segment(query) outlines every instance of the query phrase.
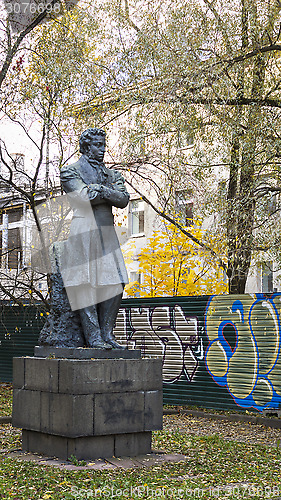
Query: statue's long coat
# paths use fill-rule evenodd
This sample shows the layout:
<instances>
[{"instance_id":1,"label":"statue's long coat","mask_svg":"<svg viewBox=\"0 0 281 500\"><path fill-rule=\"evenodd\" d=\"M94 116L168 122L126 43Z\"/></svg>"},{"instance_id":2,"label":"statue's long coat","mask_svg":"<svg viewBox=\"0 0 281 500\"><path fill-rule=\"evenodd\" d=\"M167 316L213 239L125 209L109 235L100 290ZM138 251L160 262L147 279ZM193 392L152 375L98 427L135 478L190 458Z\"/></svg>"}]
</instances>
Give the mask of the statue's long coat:
<instances>
[{"instance_id":1,"label":"statue's long coat","mask_svg":"<svg viewBox=\"0 0 281 500\"><path fill-rule=\"evenodd\" d=\"M109 170L103 164L96 161L88 160L87 156L82 155L77 163L61 168L61 181L63 189L68 195L70 205L73 209L73 218L71 223L69 236L64 248L62 259L62 274L65 288L89 284L93 287L100 287L128 282L127 272L119 243L114 227L114 220L111 207L125 208L129 201L129 193L121 190L113 183L117 178L124 180L116 170Z\"/></svg>"}]
</instances>

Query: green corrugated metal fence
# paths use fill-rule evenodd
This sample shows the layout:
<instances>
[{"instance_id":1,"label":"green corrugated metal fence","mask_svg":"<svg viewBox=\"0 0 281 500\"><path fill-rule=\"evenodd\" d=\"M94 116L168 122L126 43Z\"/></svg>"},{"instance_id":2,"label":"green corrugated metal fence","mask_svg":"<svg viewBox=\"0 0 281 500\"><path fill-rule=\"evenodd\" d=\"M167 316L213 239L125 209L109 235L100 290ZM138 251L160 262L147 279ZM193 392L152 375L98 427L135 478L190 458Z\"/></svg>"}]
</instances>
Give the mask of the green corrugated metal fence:
<instances>
[{"instance_id":1,"label":"green corrugated metal fence","mask_svg":"<svg viewBox=\"0 0 281 500\"><path fill-rule=\"evenodd\" d=\"M12 382L12 363L13 357L20 356L33 356L34 346L38 338L39 333L45 321L45 314L43 309L38 306L20 306L0 305L0 382Z\"/></svg>"},{"instance_id":2,"label":"green corrugated metal fence","mask_svg":"<svg viewBox=\"0 0 281 500\"><path fill-rule=\"evenodd\" d=\"M117 338L129 345L141 348L144 354L163 356L164 403L202 406L221 409L252 409L261 411L265 408L277 408L281 402L281 342L280 337L281 293L270 296L259 294L164 298L123 300L123 308L119 313L116 328Z\"/></svg>"},{"instance_id":3,"label":"green corrugated metal fence","mask_svg":"<svg viewBox=\"0 0 281 500\"><path fill-rule=\"evenodd\" d=\"M281 293L270 296L260 294L140 299L124 299L116 323L115 334L120 342L132 348L140 348L144 356L163 356L164 402L170 404L203 406L221 409L253 409L261 411L265 408L277 408L281 402L281 342L280 337ZM2 306L0 330L0 380L9 382L12 377L12 356L31 355L43 322L42 311L33 306L20 307Z\"/></svg>"}]
</instances>

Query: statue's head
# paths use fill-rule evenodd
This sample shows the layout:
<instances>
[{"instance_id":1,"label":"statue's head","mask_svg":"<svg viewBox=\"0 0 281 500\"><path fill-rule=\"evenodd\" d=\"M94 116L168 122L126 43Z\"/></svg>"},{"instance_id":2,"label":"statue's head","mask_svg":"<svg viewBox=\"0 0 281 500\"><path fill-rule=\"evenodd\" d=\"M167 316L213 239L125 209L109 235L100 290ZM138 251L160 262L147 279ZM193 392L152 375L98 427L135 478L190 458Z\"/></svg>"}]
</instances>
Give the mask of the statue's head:
<instances>
[{"instance_id":1,"label":"statue's head","mask_svg":"<svg viewBox=\"0 0 281 500\"><path fill-rule=\"evenodd\" d=\"M90 151L92 145L96 145L98 147L102 147L104 152L105 146L105 138L106 134L104 130L96 128L89 128L82 133L79 142L80 151L82 154L89 155Z\"/></svg>"}]
</instances>

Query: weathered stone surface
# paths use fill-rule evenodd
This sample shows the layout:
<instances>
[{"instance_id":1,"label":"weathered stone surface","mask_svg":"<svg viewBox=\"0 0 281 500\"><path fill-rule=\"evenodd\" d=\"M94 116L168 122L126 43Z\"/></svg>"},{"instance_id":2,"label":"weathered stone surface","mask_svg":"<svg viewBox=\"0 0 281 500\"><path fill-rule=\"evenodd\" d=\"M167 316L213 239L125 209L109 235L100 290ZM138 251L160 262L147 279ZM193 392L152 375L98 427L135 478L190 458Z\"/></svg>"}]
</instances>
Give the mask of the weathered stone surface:
<instances>
[{"instance_id":1,"label":"weathered stone surface","mask_svg":"<svg viewBox=\"0 0 281 500\"><path fill-rule=\"evenodd\" d=\"M68 456L67 438L61 436L57 436L28 430L23 430L22 435L22 450L25 451L35 452L41 454L47 455L51 457L57 457L62 459L67 460Z\"/></svg>"},{"instance_id":2,"label":"weathered stone surface","mask_svg":"<svg viewBox=\"0 0 281 500\"><path fill-rule=\"evenodd\" d=\"M162 390L162 372L159 366L158 360L143 359L137 360L126 360L122 359L110 360L109 359L101 360L96 360L91 361L63 360L60 361L60 371L59 392L66 393L80 394L97 393L130 392L144 390L154 390L158 389ZM151 366L151 375L149 372L149 366Z\"/></svg>"},{"instance_id":3,"label":"weathered stone surface","mask_svg":"<svg viewBox=\"0 0 281 500\"><path fill-rule=\"evenodd\" d=\"M16 389L24 388L25 384L25 357L14 357L13 360L13 388Z\"/></svg>"},{"instance_id":4,"label":"weathered stone surface","mask_svg":"<svg viewBox=\"0 0 281 500\"><path fill-rule=\"evenodd\" d=\"M138 456L133 457L132 460L133 461L135 466L144 467L148 468L149 467L162 465L165 461L165 455L163 454L159 455L155 454L153 452L149 454L141 454Z\"/></svg>"},{"instance_id":5,"label":"weathered stone surface","mask_svg":"<svg viewBox=\"0 0 281 500\"><path fill-rule=\"evenodd\" d=\"M93 435L93 395L75 395L48 393L41 392L41 432L70 437L89 436Z\"/></svg>"},{"instance_id":6,"label":"weathered stone surface","mask_svg":"<svg viewBox=\"0 0 281 500\"><path fill-rule=\"evenodd\" d=\"M115 435L115 457L122 456L135 456L139 454L151 453L151 442L152 432L142 432L138 433L126 434Z\"/></svg>"},{"instance_id":7,"label":"weathered stone surface","mask_svg":"<svg viewBox=\"0 0 281 500\"><path fill-rule=\"evenodd\" d=\"M110 395L106 394L99 394L95 395L94 414L94 435L98 435L140 432L144 430L144 393L140 391L135 393L114 393Z\"/></svg>"},{"instance_id":8,"label":"weathered stone surface","mask_svg":"<svg viewBox=\"0 0 281 500\"><path fill-rule=\"evenodd\" d=\"M140 465L136 466L134 462L131 458L124 456L126 457L116 457L118 458L113 457L107 458L107 462L111 464L114 468L118 468L129 469L139 467L141 468L142 466Z\"/></svg>"},{"instance_id":9,"label":"weathered stone surface","mask_svg":"<svg viewBox=\"0 0 281 500\"><path fill-rule=\"evenodd\" d=\"M144 414L144 430L149 431L162 429L163 423L163 391L145 391Z\"/></svg>"},{"instance_id":10,"label":"weathered stone surface","mask_svg":"<svg viewBox=\"0 0 281 500\"><path fill-rule=\"evenodd\" d=\"M151 431L162 428L162 395L161 360L141 359L96 359L92 360L31 358L15 358L14 364L16 373L15 382L18 386L14 389L13 412L13 426L23 428L23 449L65 459L74 454L79 459L93 459L101 457L106 458L113 456L131 456L151 452Z\"/></svg>"},{"instance_id":11,"label":"weathered stone surface","mask_svg":"<svg viewBox=\"0 0 281 500\"><path fill-rule=\"evenodd\" d=\"M77 359L93 359L91 358L100 359L141 359L141 350L111 349L104 349L88 348L80 347L74 348L70 347L42 346L35 346L34 353L35 357L39 357L44 358L51 356L58 358Z\"/></svg>"},{"instance_id":12,"label":"weathered stone surface","mask_svg":"<svg viewBox=\"0 0 281 500\"><path fill-rule=\"evenodd\" d=\"M31 390L37 390L47 392L58 392L58 381L59 365L59 361L55 359L45 359L43 363L39 358L29 357L25 357L25 388Z\"/></svg>"},{"instance_id":13,"label":"weathered stone surface","mask_svg":"<svg viewBox=\"0 0 281 500\"><path fill-rule=\"evenodd\" d=\"M148 358L143 360L143 376L142 380L145 381L145 385L143 385L142 390L163 390L162 363L162 358Z\"/></svg>"},{"instance_id":14,"label":"weathered stone surface","mask_svg":"<svg viewBox=\"0 0 281 500\"><path fill-rule=\"evenodd\" d=\"M103 458L112 457L114 454L114 435L108 435L106 436L82 437L74 439L68 439L68 452L69 458L72 454L80 460L82 459L84 460L98 458Z\"/></svg>"},{"instance_id":15,"label":"weathered stone surface","mask_svg":"<svg viewBox=\"0 0 281 500\"><path fill-rule=\"evenodd\" d=\"M33 391L22 389L14 389L13 396L12 426L17 427L27 429L40 431L40 391Z\"/></svg>"},{"instance_id":16,"label":"weathered stone surface","mask_svg":"<svg viewBox=\"0 0 281 500\"><path fill-rule=\"evenodd\" d=\"M105 458L127 456L134 456L151 452L151 432L116 435L83 437L71 438L27 430L23 430L22 451L34 452L51 457L56 457L65 460L69 460L73 454L79 460L90 460L100 458Z\"/></svg>"},{"instance_id":17,"label":"weathered stone surface","mask_svg":"<svg viewBox=\"0 0 281 500\"><path fill-rule=\"evenodd\" d=\"M8 458L24 461L28 461L40 466L45 465L55 467L63 471L72 470L90 470L88 471L96 470L96 471L122 468L126 469L131 468L141 468L161 465L166 462L170 462L175 463L188 460L188 457L180 454L166 455L162 453L158 454L154 452L147 454L143 454L129 458L127 456L118 458L108 457L104 460L100 458L96 459L92 459L84 466L76 466L72 465L64 459L59 459L57 458L53 459L49 457L36 454L28 453L20 451L13 451L6 454ZM84 438L76 438L80 440Z\"/></svg>"},{"instance_id":18,"label":"weathered stone surface","mask_svg":"<svg viewBox=\"0 0 281 500\"><path fill-rule=\"evenodd\" d=\"M85 341L81 325L80 316L78 311L72 311L68 299L59 268L58 261L58 255L61 244L61 242L57 242L51 247L50 254L52 272L50 276L52 292L51 297L51 314L48 315L45 325L41 331L38 341L42 346L79 347L84 347Z\"/></svg>"}]
</instances>

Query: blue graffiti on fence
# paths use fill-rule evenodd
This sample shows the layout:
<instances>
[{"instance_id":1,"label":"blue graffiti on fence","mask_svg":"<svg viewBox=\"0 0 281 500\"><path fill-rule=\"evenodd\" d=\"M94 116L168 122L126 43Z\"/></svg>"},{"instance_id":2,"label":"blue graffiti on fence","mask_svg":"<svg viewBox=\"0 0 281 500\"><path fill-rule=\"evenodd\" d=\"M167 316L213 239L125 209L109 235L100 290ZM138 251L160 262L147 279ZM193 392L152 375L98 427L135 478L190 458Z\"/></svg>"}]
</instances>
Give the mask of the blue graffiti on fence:
<instances>
[{"instance_id":1,"label":"blue graffiti on fence","mask_svg":"<svg viewBox=\"0 0 281 500\"><path fill-rule=\"evenodd\" d=\"M205 316L205 328L209 343L205 355L205 361L208 372L218 385L226 387L236 404L244 408L252 407L260 411L266 408L277 408L281 402L281 330L280 326L281 310L281 294L277 293L268 298L263 294L236 296L215 296L210 299L207 306ZM231 332L232 344L230 344L229 331Z\"/></svg>"}]
</instances>

